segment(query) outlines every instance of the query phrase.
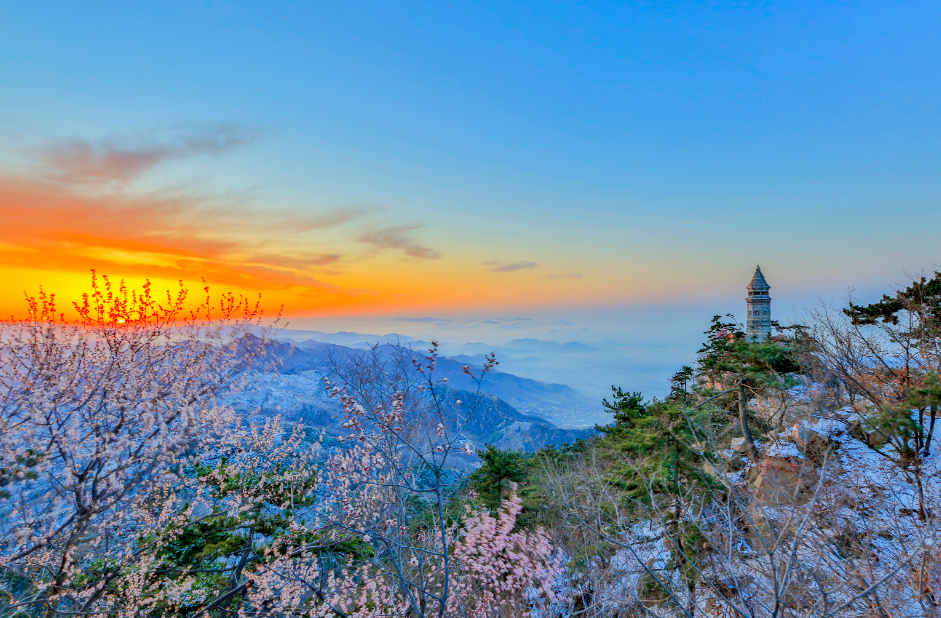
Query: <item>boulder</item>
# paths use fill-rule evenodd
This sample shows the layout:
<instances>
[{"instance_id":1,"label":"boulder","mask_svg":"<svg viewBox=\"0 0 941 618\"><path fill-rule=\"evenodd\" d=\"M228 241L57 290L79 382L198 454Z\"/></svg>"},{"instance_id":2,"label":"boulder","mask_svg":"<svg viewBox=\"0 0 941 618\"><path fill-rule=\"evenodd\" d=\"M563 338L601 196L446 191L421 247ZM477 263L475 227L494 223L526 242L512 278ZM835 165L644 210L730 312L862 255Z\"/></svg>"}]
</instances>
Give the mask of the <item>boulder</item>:
<instances>
[{"instance_id":1,"label":"boulder","mask_svg":"<svg viewBox=\"0 0 941 618\"><path fill-rule=\"evenodd\" d=\"M805 460L798 460L788 457L765 456L750 472L749 477L754 493L754 497L761 502L771 505L792 503L803 504L809 499L819 479L816 470Z\"/></svg>"},{"instance_id":2,"label":"boulder","mask_svg":"<svg viewBox=\"0 0 941 618\"><path fill-rule=\"evenodd\" d=\"M809 459L816 465L822 465L829 453L839 447L839 442L824 434L822 434L805 425L798 424L789 429L786 434L795 444L803 455Z\"/></svg>"}]
</instances>

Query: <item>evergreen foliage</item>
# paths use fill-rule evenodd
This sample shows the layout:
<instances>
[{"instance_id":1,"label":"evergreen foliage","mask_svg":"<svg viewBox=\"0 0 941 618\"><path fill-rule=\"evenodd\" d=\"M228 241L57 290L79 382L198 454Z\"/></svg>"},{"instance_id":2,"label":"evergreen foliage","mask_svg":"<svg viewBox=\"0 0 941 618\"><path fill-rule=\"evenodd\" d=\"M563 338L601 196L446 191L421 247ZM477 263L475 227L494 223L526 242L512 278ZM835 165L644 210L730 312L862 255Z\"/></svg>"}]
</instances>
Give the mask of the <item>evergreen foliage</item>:
<instances>
[{"instance_id":1,"label":"evergreen foliage","mask_svg":"<svg viewBox=\"0 0 941 618\"><path fill-rule=\"evenodd\" d=\"M874 410L864 422L868 429L888 437L888 446L867 444L883 456L891 460L913 481L918 493L918 514L923 520L929 516L925 504L923 471L925 460L929 455L937 416L941 410L941 384L938 377L941 370L941 271L930 279L922 276L891 296L884 294L878 302L865 305L850 304L843 311L854 327L854 335L867 344L863 371L855 379L855 385L864 384Z\"/></svg>"},{"instance_id":2,"label":"evergreen foliage","mask_svg":"<svg viewBox=\"0 0 941 618\"><path fill-rule=\"evenodd\" d=\"M641 394L636 392L628 393L615 389L619 396L611 405L632 411L613 425L602 428L604 435L597 440L596 447L613 455L609 473L626 491L627 498L648 504L654 496L685 496L692 485L711 485L711 478L703 468L703 454L700 447L705 429L715 426L716 419L707 411L688 408L680 402L654 400L640 405Z\"/></svg>"},{"instance_id":3,"label":"evergreen foliage","mask_svg":"<svg viewBox=\"0 0 941 618\"><path fill-rule=\"evenodd\" d=\"M925 313L936 323L941 322L941 271L936 271L931 279L922 276L903 289L896 292L894 296L884 295L880 301L866 305L857 305L852 303L843 311L857 325L871 325L881 323L891 324L895 325L899 323L899 314L904 312L913 310Z\"/></svg>"},{"instance_id":4,"label":"evergreen foliage","mask_svg":"<svg viewBox=\"0 0 941 618\"><path fill-rule=\"evenodd\" d=\"M699 393L707 397L706 401L717 400L727 406L738 404L738 422L750 456L754 460L759 457L752 433L747 401L760 392L788 388L796 383L793 375L800 371L793 342L789 341L771 341L749 342L732 315L724 316L734 321L724 321L723 316L715 315L705 333L708 338L699 351L699 375L703 378Z\"/></svg>"},{"instance_id":5,"label":"evergreen foliage","mask_svg":"<svg viewBox=\"0 0 941 618\"><path fill-rule=\"evenodd\" d=\"M713 380L728 382L728 376L743 380L746 386L754 388L786 386L781 380L781 376L800 372L800 365L795 361L794 351L790 342L747 342L744 333L735 322L723 320L723 316L713 316L710 328L704 332L709 338L698 351L699 357L700 373Z\"/></svg>"},{"instance_id":6,"label":"evergreen foliage","mask_svg":"<svg viewBox=\"0 0 941 618\"><path fill-rule=\"evenodd\" d=\"M613 395L613 401L609 402L606 398L602 401L604 407L613 413L614 417L614 421L616 425L623 425L632 426L635 420L639 419L646 415L646 406L643 402L643 395L639 392L625 392L619 387L612 387Z\"/></svg>"},{"instance_id":7,"label":"evergreen foliage","mask_svg":"<svg viewBox=\"0 0 941 618\"><path fill-rule=\"evenodd\" d=\"M673 375L670 380L671 392L669 398L673 399L684 400L689 396L688 384L694 380L695 372L693 368L689 366L683 366L680 370Z\"/></svg>"},{"instance_id":8,"label":"evergreen foliage","mask_svg":"<svg viewBox=\"0 0 941 618\"><path fill-rule=\"evenodd\" d=\"M498 449L489 443L484 450L478 450L477 453L481 460L481 466L471 477L470 487L478 494L480 499L491 512L497 512L501 506L503 498L513 485L521 487L525 486L528 476L531 456L519 451Z\"/></svg>"},{"instance_id":9,"label":"evergreen foliage","mask_svg":"<svg viewBox=\"0 0 941 618\"><path fill-rule=\"evenodd\" d=\"M930 446L932 435L934 415L930 413L927 425L924 411L941 408L941 384L937 373L931 372L919 381L922 385L909 388L901 401L885 404L877 409L877 413L867 419L867 424L874 430L879 431L888 437L900 459L912 461L920 457L927 457L930 453Z\"/></svg>"},{"instance_id":10,"label":"evergreen foliage","mask_svg":"<svg viewBox=\"0 0 941 618\"><path fill-rule=\"evenodd\" d=\"M516 527L534 529L540 525L545 526L555 519L557 513L546 512L545 505L551 501L547 494L548 489L542 481L545 467L568 463L592 448L593 441L577 440L573 443L558 447L550 445L534 453L510 450L501 450L491 445L477 452L482 466L468 476L466 488L476 493L479 501L492 513L498 513L509 494L515 495L522 502L522 511L517 515Z\"/></svg>"}]
</instances>

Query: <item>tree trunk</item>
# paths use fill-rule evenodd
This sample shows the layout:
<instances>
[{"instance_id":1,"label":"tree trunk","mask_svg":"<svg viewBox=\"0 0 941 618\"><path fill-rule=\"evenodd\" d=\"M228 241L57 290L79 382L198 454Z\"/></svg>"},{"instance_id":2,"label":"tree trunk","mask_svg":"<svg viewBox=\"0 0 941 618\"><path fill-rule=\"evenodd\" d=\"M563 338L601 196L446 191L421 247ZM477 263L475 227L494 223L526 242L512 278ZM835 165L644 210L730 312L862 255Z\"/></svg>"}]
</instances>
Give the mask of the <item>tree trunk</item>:
<instances>
[{"instance_id":1,"label":"tree trunk","mask_svg":"<svg viewBox=\"0 0 941 618\"><path fill-rule=\"evenodd\" d=\"M923 456L927 458L930 454L930 448L934 430L936 415L938 411L935 404L931 404L929 410L930 415L929 426L926 439Z\"/></svg>"},{"instance_id":2,"label":"tree trunk","mask_svg":"<svg viewBox=\"0 0 941 618\"><path fill-rule=\"evenodd\" d=\"M914 470L914 478L916 487L918 494L918 516L921 521L927 521L928 518L925 503L923 482L921 472L921 462L916 460Z\"/></svg>"},{"instance_id":3,"label":"tree trunk","mask_svg":"<svg viewBox=\"0 0 941 618\"><path fill-rule=\"evenodd\" d=\"M757 461L759 454L754 442L747 419L747 412L744 383L741 379L738 384L738 396L739 418L743 435L749 456L753 461Z\"/></svg>"}]
</instances>

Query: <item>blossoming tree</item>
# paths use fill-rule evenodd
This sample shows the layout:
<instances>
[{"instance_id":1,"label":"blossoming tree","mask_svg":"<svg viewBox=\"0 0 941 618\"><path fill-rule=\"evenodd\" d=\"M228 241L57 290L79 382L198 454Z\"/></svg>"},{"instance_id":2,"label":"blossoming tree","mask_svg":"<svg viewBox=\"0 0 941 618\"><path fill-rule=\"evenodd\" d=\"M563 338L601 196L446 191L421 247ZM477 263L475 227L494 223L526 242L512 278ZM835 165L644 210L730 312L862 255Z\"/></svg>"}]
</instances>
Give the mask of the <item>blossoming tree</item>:
<instances>
[{"instance_id":1,"label":"blossoming tree","mask_svg":"<svg viewBox=\"0 0 941 618\"><path fill-rule=\"evenodd\" d=\"M245 425L224 401L267 358L266 339L250 336L262 316L257 305L227 294L218 305L206 300L189 311L185 289L159 303L146 285L140 294L93 279L92 291L74 306L79 319L70 322L57 312L53 296L30 297L28 318L4 325L0 375L0 613L22 616L108 615L113 616L523 616L554 599L554 585L562 566L544 531L515 530L521 501L512 493L495 516L458 497L451 460L459 452L474 454L461 433L474 413L474 402L449 409L442 397L442 380L435 380L436 347L423 359L398 346L385 356L378 350L336 362L336 379L327 385L347 413L345 446L333 452L308 442L303 426L286 433L276 418L261 427ZM475 377L478 382L497 362L491 357Z\"/></svg>"},{"instance_id":2,"label":"blossoming tree","mask_svg":"<svg viewBox=\"0 0 941 618\"><path fill-rule=\"evenodd\" d=\"M218 395L226 391L253 356L239 351L240 336L257 326L262 315L257 304L229 294L211 303L207 287L205 301L190 303L182 283L178 293L158 301L147 282L139 293L93 276L91 290L72 306L77 318L70 321L57 310L54 294L28 298L28 316L3 324L0 338L0 602L8 611L25 615L90 612L113 588L139 550L134 537L166 518L155 498L177 476L190 453L217 449L232 440L232 411L219 404Z\"/></svg>"}]
</instances>

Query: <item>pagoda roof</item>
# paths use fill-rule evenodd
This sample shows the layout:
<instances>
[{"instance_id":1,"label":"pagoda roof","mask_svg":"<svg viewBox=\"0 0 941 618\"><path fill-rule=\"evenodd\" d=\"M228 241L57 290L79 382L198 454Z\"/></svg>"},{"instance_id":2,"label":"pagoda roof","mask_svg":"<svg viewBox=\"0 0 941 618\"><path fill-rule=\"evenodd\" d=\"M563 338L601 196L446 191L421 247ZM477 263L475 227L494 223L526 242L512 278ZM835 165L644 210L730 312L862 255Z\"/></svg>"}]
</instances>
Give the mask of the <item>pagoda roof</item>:
<instances>
[{"instance_id":1,"label":"pagoda roof","mask_svg":"<svg viewBox=\"0 0 941 618\"><path fill-rule=\"evenodd\" d=\"M750 283L746 289L752 290L753 289L758 289L769 290L770 288L763 275L760 269L760 266L756 266L756 270L754 275Z\"/></svg>"}]
</instances>

